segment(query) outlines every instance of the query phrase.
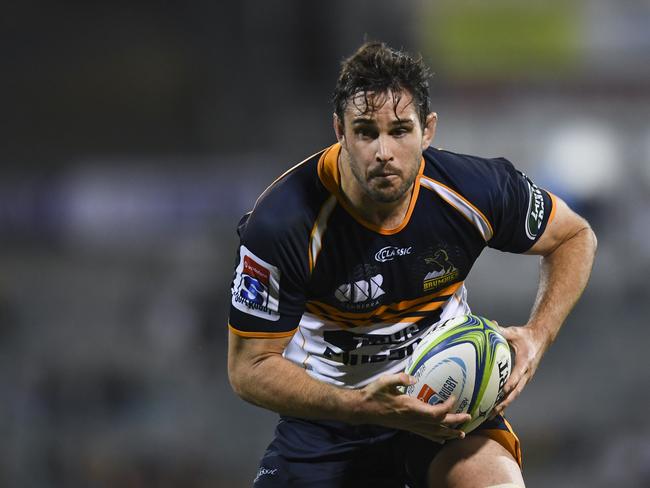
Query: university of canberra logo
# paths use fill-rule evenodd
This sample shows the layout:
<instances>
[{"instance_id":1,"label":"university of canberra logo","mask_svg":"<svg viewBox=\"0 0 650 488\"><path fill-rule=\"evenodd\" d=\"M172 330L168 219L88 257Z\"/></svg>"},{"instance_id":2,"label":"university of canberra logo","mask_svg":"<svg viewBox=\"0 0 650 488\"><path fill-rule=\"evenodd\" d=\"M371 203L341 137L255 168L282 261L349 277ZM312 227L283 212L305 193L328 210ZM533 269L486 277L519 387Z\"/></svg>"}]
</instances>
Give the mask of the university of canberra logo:
<instances>
[{"instance_id":1,"label":"university of canberra logo","mask_svg":"<svg viewBox=\"0 0 650 488\"><path fill-rule=\"evenodd\" d=\"M278 268L268 263L252 253L249 249L242 245L240 249L240 261L235 273L232 290L232 303L234 307L243 312L262 318L275 321L279 319L278 309L280 272Z\"/></svg>"}]
</instances>

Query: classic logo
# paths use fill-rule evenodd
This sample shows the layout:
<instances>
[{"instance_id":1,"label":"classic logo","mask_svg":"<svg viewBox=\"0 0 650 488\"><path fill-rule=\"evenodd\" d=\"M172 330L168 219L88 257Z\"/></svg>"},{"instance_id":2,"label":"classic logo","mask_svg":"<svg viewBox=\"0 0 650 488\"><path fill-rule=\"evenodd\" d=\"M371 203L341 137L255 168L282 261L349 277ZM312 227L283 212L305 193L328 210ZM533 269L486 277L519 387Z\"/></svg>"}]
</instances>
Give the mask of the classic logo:
<instances>
[{"instance_id":1,"label":"classic logo","mask_svg":"<svg viewBox=\"0 0 650 488\"><path fill-rule=\"evenodd\" d=\"M543 196L541 191L526 175L522 173L527 182L529 191L529 201L525 226L526 235L529 239L533 240L537 237L542 225L545 213L545 208Z\"/></svg>"},{"instance_id":2,"label":"classic logo","mask_svg":"<svg viewBox=\"0 0 650 488\"><path fill-rule=\"evenodd\" d=\"M335 292L335 296L340 302L347 303L361 303L376 299L386 292L380 287L383 283L383 277L380 273L366 279L356 281L352 283L346 283L339 286Z\"/></svg>"},{"instance_id":3,"label":"classic logo","mask_svg":"<svg viewBox=\"0 0 650 488\"><path fill-rule=\"evenodd\" d=\"M232 289L232 303L234 307L243 312L262 318L275 321L279 319L278 309L280 272L278 268L264 261L242 245L240 249L240 261L236 269Z\"/></svg>"},{"instance_id":4,"label":"classic logo","mask_svg":"<svg viewBox=\"0 0 650 488\"><path fill-rule=\"evenodd\" d=\"M397 257L403 256L411 254L412 246L403 248L392 246L386 246L378 251L375 255L375 260L379 262L384 262L391 261Z\"/></svg>"},{"instance_id":5,"label":"classic logo","mask_svg":"<svg viewBox=\"0 0 650 488\"><path fill-rule=\"evenodd\" d=\"M426 274L423 281L423 291L429 291L441 286L449 284L458 278L459 274L458 269L449 260L447 252L441 249L436 251L434 255L425 258L425 264L434 265L434 269Z\"/></svg>"}]
</instances>

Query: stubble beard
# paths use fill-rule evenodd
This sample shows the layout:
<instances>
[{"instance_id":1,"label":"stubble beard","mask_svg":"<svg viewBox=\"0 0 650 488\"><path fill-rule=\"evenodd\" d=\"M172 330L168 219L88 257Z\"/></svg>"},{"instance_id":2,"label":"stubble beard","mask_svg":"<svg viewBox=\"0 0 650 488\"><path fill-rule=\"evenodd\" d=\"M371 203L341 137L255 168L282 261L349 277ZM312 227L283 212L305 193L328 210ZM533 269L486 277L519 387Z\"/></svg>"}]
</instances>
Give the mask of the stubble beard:
<instances>
[{"instance_id":1,"label":"stubble beard","mask_svg":"<svg viewBox=\"0 0 650 488\"><path fill-rule=\"evenodd\" d=\"M402 171L396 174L401 178L401 184L396 187L392 185L380 186L375 178L372 178L373 171L370 174L370 180L350 156L349 164L353 175L362 189L371 200L380 203L392 203L402 199L405 194L410 190L417 176L418 170L418 164L414 163L408 170L407 175Z\"/></svg>"}]
</instances>

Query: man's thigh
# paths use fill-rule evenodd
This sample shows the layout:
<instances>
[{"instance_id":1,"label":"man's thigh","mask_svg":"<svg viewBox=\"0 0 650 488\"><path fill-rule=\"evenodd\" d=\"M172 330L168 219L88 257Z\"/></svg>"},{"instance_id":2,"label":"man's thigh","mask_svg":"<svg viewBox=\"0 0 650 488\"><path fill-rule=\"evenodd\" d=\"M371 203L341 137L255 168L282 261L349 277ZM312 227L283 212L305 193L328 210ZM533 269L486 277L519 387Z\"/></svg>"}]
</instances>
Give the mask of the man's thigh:
<instances>
[{"instance_id":1,"label":"man's thigh","mask_svg":"<svg viewBox=\"0 0 650 488\"><path fill-rule=\"evenodd\" d=\"M511 453L503 445L492 438L481 435L473 435L459 441L450 442L445 445L431 463L428 474L429 486L437 488L484 488L502 485L509 486L524 487L524 483L519 465Z\"/></svg>"},{"instance_id":2,"label":"man's thigh","mask_svg":"<svg viewBox=\"0 0 650 488\"><path fill-rule=\"evenodd\" d=\"M407 473L410 488L479 487L483 488L508 482L523 486L521 479L521 451L519 441L510 424L500 415L493 419L487 421L463 440L449 441L443 445L437 444L414 434L404 433L403 438ZM489 473L481 466L485 461L496 469L494 473ZM461 477L462 473L470 473L467 479ZM496 482L489 481L496 478L505 480Z\"/></svg>"}]
</instances>

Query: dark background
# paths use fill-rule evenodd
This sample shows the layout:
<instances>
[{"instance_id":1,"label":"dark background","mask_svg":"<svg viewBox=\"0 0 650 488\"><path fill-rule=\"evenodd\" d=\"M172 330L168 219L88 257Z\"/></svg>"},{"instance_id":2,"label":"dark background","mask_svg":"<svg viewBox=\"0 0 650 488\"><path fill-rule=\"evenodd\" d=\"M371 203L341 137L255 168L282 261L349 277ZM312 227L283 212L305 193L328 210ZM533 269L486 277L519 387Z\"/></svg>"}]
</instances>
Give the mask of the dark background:
<instances>
[{"instance_id":1,"label":"dark background","mask_svg":"<svg viewBox=\"0 0 650 488\"><path fill-rule=\"evenodd\" d=\"M274 427L275 415L244 403L232 394L226 376L227 307L236 246L235 223L276 175L333 141L330 98L340 61L366 39L380 39L423 55L433 70L432 101L440 120L435 145L463 153L507 157L541 185L560 195L590 220L599 237L599 253L591 284L531 383L508 413L523 443L526 476L529 486L650 486L649 360L650 180L650 4L643 0L506 1L384 1L98 2L29 0L4 6L0 22L0 135L0 487L248 487ZM536 286L537 258L485 252L467 283L473 310L505 324L522 324L532 303Z\"/></svg>"}]
</instances>

